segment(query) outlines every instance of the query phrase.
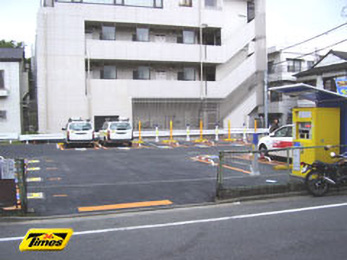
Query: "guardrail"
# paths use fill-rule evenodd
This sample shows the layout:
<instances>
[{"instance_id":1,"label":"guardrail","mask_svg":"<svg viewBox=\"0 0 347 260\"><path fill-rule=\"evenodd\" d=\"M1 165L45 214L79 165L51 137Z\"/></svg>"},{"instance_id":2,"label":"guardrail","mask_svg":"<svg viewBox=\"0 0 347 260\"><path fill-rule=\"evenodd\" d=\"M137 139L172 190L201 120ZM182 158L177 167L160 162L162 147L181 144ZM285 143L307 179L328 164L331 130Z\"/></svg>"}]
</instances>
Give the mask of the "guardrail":
<instances>
[{"instance_id":1,"label":"guardrail","mask_svg":"<svg viewBox=\"0 0 347 260\"><path fill-rule=\"evenodd\" d=\"M14 140L18 140L19 136L17 133L0 133L0 140L7 140L11 141Z\"/></svg>"},{"instance_id":2,"label":"guardrail","mask_svg":"<svg viewBox=\"0 0 347 260\"><path fill-rule=\"evenodd\" d=\"M19 135L14 133L0 133L0 140L17 141L25 142L40 141L65 141L65 136L63 133L45 134ZM217 129L203 130L202 135L206 136L225 135L229 134L229 133L233 135L238 134L252 134L255 132L253 128L233 128L231 129ZM166 137L170 136L170 130L158 130L160 131L152 130L141 131L141 136L149 138L162 137ZM171 134L175 137L184 137L188 134L191 136L198 136L201 134L200 129L188 129L184 130L173 130ZM268 129L261 128L256 130L256 133L262 134L266 134L269 132ZM133 134L135 138L138 138L140 134L139 131L134 131ZM95 135L96 139L98 137L98 133L96 131Z\"/></svg>"},{"instance_id":3,"label":"guardrail","mask_svg":"<svg viewBox=\"0 0 347 260\"><path fill-rule=\"evenodd\" d=\"M64 134L36 134L34 135L20 135L19 137L19 141L42 141L55 140L59 141L60 140L64 140L65 138Z\"/></svg>"},{"instance_id":4,"label":"guardrail","mask_svg":"<svg viewBox=\"0 0 347 260\"><path fill-rule=\"evenodd\" d=\"M188 129L190 130L173 130L173 136L179 137L186 136L188 131L190 136L199 136L200 134L200 130L198 129ZM227 130L229 129L211 129L209 130L203 130L202 134L205 136L209 136L216 135L216 131L218 131L217 135L227 135L229 131ZM255 129L251 128L245 129L243 128L232 128L230 132L232 134L253 134ZM157 131L154 130L150 131L141 131L141 136L144 137L156 137L156 132ZM170 136L170 130L159 130L158 135L160 137L166 137ZM269 132L269 129L257 129L257 133L261 134L265 134ZM139 131L134 131L134 137L139 137Z\"/></svg>"}]
</instances>

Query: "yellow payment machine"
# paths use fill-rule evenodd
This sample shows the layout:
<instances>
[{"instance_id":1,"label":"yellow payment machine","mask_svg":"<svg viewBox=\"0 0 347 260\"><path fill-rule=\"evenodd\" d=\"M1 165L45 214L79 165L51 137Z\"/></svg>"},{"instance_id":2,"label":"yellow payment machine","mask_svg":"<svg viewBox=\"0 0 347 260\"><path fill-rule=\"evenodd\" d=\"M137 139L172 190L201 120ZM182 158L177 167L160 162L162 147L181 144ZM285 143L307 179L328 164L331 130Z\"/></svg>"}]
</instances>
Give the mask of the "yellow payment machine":
<instances>
[{"instance_id":1,"label":"yellow payment machine","mask_svg":"<svg viewBox=\"0 0 347 260\"><path fill-rule=\"evenodd\" d=\"M293 109L293 121L294 125L293 138L294 146L309 147L317 146L338 145L340 144L340 108L333 108L311 107L309 108L297 108ZM331 163L330 152L339 153L339 148L333 148L327 151L322 148L318 148L314 149L295 149L293 152L293 175L301 177L305 177L305 174L301 174L301 162L312 163L316 160L320 160L324 162Z\"/></svg>"}]
</instances>

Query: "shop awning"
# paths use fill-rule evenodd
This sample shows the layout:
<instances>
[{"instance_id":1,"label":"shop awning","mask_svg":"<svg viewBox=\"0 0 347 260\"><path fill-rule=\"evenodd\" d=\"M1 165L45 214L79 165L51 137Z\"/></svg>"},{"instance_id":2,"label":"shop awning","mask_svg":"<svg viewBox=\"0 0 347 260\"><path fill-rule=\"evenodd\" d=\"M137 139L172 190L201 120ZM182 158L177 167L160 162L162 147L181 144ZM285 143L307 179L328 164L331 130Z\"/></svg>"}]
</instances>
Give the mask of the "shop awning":
<instances>
[{"instance_id":1,"label":"shop awning","mask_svg":"<svg viewBox=\"0 0 347 260\"><path fill-rule=\"evenodd\" d=\"M294 97L299 97L297 98L309 100L314 102L318 105L329 104L333 103L340 104L347 103L347 96L341 95L335 92L317 88L307 84L299 83L297 84L284 86L271 88L268 90L273 91Z\"/></svg>"}]
</instances>

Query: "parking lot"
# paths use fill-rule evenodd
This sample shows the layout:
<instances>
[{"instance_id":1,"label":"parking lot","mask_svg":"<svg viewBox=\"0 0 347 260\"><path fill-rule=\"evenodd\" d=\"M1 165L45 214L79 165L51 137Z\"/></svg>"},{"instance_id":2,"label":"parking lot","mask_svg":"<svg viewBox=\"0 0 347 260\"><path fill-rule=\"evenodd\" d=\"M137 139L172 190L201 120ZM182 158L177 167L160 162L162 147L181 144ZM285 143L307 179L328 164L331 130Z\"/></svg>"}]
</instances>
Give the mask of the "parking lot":
<instances>
[{"instance_id":1,"label":"parking lot","mask_svg":"<svg viewBox=\"0 0 347 260\"><path fill-rule=\"evenodd\" d=\"M226 142L202 144L190 142L173 145L151 142L146 143L132 147L110 146L79 147L66 149L63 145L51 144L1 146L0 151L3 156L28 159L27 179L28 183L28 202L35 215L49 215L78 214L111 210L124 210L153 207L172 207L182 205L207 203L215 201L216 187L216 179L218 160L218 151L223 150L250 148L236 143L226 143ZM228 169L234 178L250 174L241 168ZM268 164L270 170L272 165Z\"/></svg>"}]
</instances>

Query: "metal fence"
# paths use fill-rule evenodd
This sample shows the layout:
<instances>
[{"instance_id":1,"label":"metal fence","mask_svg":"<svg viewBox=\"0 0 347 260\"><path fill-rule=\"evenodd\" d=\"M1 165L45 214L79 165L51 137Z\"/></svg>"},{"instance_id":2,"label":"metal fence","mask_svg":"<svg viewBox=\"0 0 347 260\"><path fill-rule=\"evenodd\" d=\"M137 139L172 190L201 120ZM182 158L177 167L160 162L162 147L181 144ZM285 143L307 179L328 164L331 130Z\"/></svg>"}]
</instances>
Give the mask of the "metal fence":
<instances>
[{"instance_id":1,"label":"metal fence","mask_svg":"<svg viewBox=\"0 0 347 260\"><path fill-rule=\"evenodd\" d=\"M266 151L250 150L246 148L229 151L219 151L219 157L217 179L217 190L216 195L217 199L232 199L237 200L243 197L269 196L280 193L285 194L289 192L305 192L304 179L305 175L300 175L300 163L304 161L307 163L312 163L312 161L305 161L308 157L303 156L303 151L312 150L322 158L324 158L320 160L329 162L330 158L330 153L333 151L338 153L346 148L346 146L334 146L295 147L269 150ZM295 169L297 174L292 174Z\"/></svg>"},{"instance_id":2,"label":"metal fence","mask_svg":"<svg viewBox=\"0 0 347 260\"><path fill-rule=\"evenodd\" d=\"M187 129L173 129L172 134L175 137L187 137L187 135L197 137L201 134L205 136L218 136L227 135L236 136L240 138L248 137L254 133L255 129L251 128L227 128L223 129L216 127L216 129L190 129L188 126ZM43 134L21 135L10 133L2 133L0 136L0 141L6 141L11 143L14 141L18 141L27 143L32 142L61 142L65 141L65 136L63 133L47 134ZM149 138L162 137L166 137L170 136L170 130L154 129L150 130L141 131L141 133L137 130L133 132L134 137L137 138L141 135L143 137ZM267 134L269 130L264 128L257 128L256 132L260 134ZM95 132L95 138L98 138L98 134L99 133Z\"/></svg>"},{"instance_id":3,"label":"metal fence","mask_svg":"<svg viewBox=\"0 0 347 260\"><path fill-rule=\"evenodd\" d=\"M27 196L26 173L26 163L24 159L8 159L0 158L0 194L1 192L0 201L0 215L23 215L27 213Z\"/></svg>"}]
</instances>

